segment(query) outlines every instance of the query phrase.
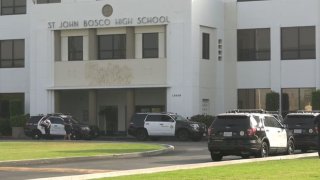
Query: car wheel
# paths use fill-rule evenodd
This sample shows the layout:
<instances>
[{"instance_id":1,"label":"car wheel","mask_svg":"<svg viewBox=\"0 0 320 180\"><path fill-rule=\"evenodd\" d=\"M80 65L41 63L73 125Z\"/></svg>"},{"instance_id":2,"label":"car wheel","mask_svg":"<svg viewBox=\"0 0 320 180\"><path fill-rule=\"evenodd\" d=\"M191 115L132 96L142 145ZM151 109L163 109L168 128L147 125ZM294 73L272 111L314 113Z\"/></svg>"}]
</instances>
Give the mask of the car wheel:
<instances>
[{"instance_id":1,"label":"car wheel","mask_svg":"<svg viewBox=\"0 0 320 180\"><path fill-rule=\"evenodd\" d=\"M290 139L288 142L287 153L289 155L294 154L295 148L294 142Z\"/></svg>"},{"instance_id":2,"label":"car wheel","mask_svg":"<svg viewBox=\"0 0 320 180\"><path fill-rule=\"evenodd\" d=\"M223 156L219 153L220 154L218 154L211 152L211 159L214 161L221 161Z\"/></svg>"},{"instance_id":3,"label":"car wheel","mask_svg":"<svg viewBox=\"0 0 320 180\"><path fill-rule=\"evenodd\" d=\"M177 132L177 137L179 140L184 141L188 140L189 136L189 132L185 129L182 129Z\"/></svg>"},{"instance_id":4,"label":"car wheel","mask_svg":"<svg viewBox=\"0 0 320 180\"><path fill-rule=\"evenodd\" d=\"M145 141L148 137L148 134L146 130L144 129L139 129L136 134L136 138L141 141Z\"/></svg>"},{"instance_id":5,"label":"car wheel","mask_svg":"<svg viewBox=\"0 0 320 180\"><path fill-rule=\"evenodd\" d=\"M196 136L191 138L193 139L191 140L196 141L201 141L202 140L202 136Z\"/></svg>"},{"instance_id":6,"label":"car wheel","mask_svg":"<svg viewBox=\"0 0 320 180\"><path fill-rule=\"evenodd\" d=\"M39 139L41 138L42 134L42 133L38 131L34 131L32 137L34 139L40 140Z\"/></svg>"},{"instance_id":7,"label":"car wheel","mask_svg":"<svg viewBox=\"0 0 320 180\"><path fill-rule=\"evenodd\" d=\"M269 149L268 145L264 140L264 143L263 141L261 145L260 154L257 156L263 158L264 157L268 157L269 153Z\"/></svg>"}]
</instances>

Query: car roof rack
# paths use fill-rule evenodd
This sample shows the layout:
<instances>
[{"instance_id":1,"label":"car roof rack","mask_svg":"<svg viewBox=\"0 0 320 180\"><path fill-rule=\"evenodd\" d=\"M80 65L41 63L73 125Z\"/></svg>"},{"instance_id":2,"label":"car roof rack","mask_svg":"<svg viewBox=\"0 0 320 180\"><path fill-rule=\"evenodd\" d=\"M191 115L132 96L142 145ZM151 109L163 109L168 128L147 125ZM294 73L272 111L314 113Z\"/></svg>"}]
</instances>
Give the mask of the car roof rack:
<instances>
[{"instance_id":1,"label":"car roof rack","mask_svg":"<svg viewBox=\"0 0 320 180\"><path fill-rule=\"evenodd\" d=\"M226 113L266 113L266 111L262 109L233 109L235 110L231 110Z\"/></svg>"},{"instance_id":2,"label":"car roof rack","mask_svg":"<svg viewBox=\"0 0 320 180\"><path fill-rule=\"evenodd\" d=\"M310 110L312 111L304 110L297 110L297 113L320 113L320 110Z\"/></svg>"}]
</instances>

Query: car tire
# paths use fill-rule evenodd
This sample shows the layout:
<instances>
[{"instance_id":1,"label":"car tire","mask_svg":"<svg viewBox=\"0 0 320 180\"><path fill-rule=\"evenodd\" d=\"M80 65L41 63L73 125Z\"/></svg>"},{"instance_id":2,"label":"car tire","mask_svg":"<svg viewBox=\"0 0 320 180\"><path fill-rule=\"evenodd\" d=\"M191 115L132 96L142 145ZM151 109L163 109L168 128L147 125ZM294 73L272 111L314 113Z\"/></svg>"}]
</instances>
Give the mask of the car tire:
<instances>
[{"instance_id":1,"label":"car tire","mask_svg":"<svg viewBox=\"0 0 320 180\"><path fill-rule=\"evenodd\" d=\"M293 140L290 139L288 142L287 153L285 154L289 155L294 154L295 148L295 146Z\"/></svg>"},{"instance_id":2,"label":"car tire","mask_svg":"<svg viewBox=\"0 0 320 180\"><path fill-rule=\"evenodd\" d=\"M144 129L138 129L136 133L136 138L141 141L144 141L148 138L148 134L146 130Z\"/></svg>"},{"instance_id":3,"label":"car tire","mask_svg":"<svg viewBox=\"0 0 320 180\"><path fill-rule=\"evenodd\" d=\"M269 153L269 147L267 142L263 141L261 145L260 151L258 155L258 157L263 158L264 157L268 157Z\"/></svg>"},{"instance_id":4,"label":"car tire","mask_svg":"<svg viewBox=\"0 0 320 180\"><path fill-rule=\"evenodd\" d=\"M250 154L244 154L240 156L244 159L249 159L250 158Z\"/></svg>"},{"instance_id":5,"label":"car tire","mask_svg":"<svg viewBox=\"0 0 320 180\"><path fill-rule=\"evenodd\" d=\"M223 157L221 154L218 154L211 152L211 157L212 161L221 161Z\"/></svg>"},{"instance_id":6,"label":"car tire","mask_svg":"<svg viewBox=\"0 0 320 180\"><path fill-rule=\"evenodd\" d=\"M202 140L202 136L194 136L196 137L192 137L192 141L196 141L194 142L201 141Z\"/></svg>"},{"instance_id":7,"label":"car tire","mask_svg":"<svg viewBox=\"0 0 320 180\"><path fill-rule=\"evenodd\" d=\"M42 135L43 134L39 131L34 131L32 134L32 139L36 139L37 140L41 139Z\"/></svg>"},{"instance_id":8,"label":"car tire","mask_svg":"<svg viewBox=\"0 0 320 180\"><path fill-rule=\"evenodd\" d=\"M178 131L177 134L177 138L181 141L185 141L189 139L189 134L188 130L184 129L182 129Z\"/></svg>"}]
</instances>

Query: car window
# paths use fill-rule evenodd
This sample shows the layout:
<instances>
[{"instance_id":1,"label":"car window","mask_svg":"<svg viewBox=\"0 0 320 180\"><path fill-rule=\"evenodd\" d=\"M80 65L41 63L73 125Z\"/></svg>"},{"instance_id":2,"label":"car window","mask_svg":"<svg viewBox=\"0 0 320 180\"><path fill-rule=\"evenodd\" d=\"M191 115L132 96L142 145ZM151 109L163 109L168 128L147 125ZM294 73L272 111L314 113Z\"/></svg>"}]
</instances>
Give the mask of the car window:
<instances>
[{"instance_id":1,"label":"car window","mask_svg":"<svg viewBox=\"0 0 320 180\"><path fill-rule=\"evenodd\" d=\"M164 122L173 122L173 120L170 116L166 115L161 115L161 121Z\"/></svg>"},{"instance_id":2,"label":"car window","mask_svg":"<svg viewBox=\"0 0 320 180\"><path fill-rule=\"evenodd\" d=\"M161 122L161 117L163 116L157 115L148 115L146 121L151 122Z\"/></svg>"},{"instance_id":3,"label":"car window","mask_svg":"<svg viewBox=\"0 0 320 180\"><path fill-rule=\"evenodd\" d=\"M228 116L225 115L221 116L217 116L216 120L213 123L213 127L216 128L223 128L228 126L229 127L233 127L246 128L250 127L250 120L248 116L242 116L236 115L238 116L226 115Z\"/></svg>"},{"instance_id":4,"label":"car window","mask_svg":"<svg viewBox=\"0 0 320 180\"><path fill-rule=\"evenodd\" d=\"M50 120L52 124L64 124L64 123L63 119L56 117L50 117L49 120Z\"/></svg>"},{"instance_id":5,"label":"car window","mask_svg":"<svg viewBox=\"0 0 320 180\"><path fill-rule=\"evenodd\" d=\"M270 117L266 116L265 119L265 126L269 127L280 128L282 127L280 123L273 117Z\"/></svg>"},{"instance_id":6,"label":"car window","mask_svg":"<svg viewBox=\"0 0 320 180\"><path fill-rule=\"evenodd\" d=\"M44 116L31 116L29 120L27 121L30 123L36 123Z\"/></svg>"},{"instance_id":7,"label":"car window","mask_svg":"<svg viewBox=\"0 0 320 180\"><path fill-rule=\"evenodd\" d=\"M187 121L187 119L180 115L172 115L173 119L177 121Z\"/></svg>"},{"instance_id":8,"label":"car window","mask_svg":"<svg viewBox=\"0 0 320 180\"><path fill-rule=\"evenodd\" d=\"M292 127L296 127L296 125L299 125L301 127L313 127L314 123L314 120L315 116L311 115L287 115L285 119L284 120L284 124L286 124L289 128Z\"/></svg>"}]
</instances>

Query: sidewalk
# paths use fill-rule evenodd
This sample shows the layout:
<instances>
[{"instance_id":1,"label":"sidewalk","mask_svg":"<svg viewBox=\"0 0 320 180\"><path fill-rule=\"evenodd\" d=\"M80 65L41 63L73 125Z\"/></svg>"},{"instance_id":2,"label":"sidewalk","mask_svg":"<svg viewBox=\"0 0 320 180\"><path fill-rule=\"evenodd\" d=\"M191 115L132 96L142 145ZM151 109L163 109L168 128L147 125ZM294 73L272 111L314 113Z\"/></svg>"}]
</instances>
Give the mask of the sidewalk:
<instances>
[{"instance_id":1,"label":"sidewalk","mask_svg":"<svg viewBox=\"0 0 320 180\"><path fill-rule=\"evenodd\" d=\"M36 180L81 180L92 179L109 177L113 177L129 175L146 174L162 172L179 170L183 170L199 168L212 167L222 166L236 164L248 163L257 162L267 161L278 160L295 159L299 158L312 157L318 156L318 153L306 153L304 154L290 155L282 156L278 156L263 158L244 159L238 160L225 161L215 162L204 163L192 164L178 165L162 167L151 168L143 169L128 170L122 171L116 171L103 173L89 174L70 176L57 177L45 178L33 179Z\"/></svg>"}]
</instances>

